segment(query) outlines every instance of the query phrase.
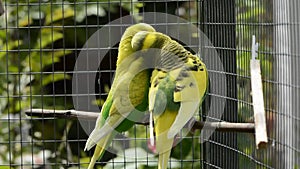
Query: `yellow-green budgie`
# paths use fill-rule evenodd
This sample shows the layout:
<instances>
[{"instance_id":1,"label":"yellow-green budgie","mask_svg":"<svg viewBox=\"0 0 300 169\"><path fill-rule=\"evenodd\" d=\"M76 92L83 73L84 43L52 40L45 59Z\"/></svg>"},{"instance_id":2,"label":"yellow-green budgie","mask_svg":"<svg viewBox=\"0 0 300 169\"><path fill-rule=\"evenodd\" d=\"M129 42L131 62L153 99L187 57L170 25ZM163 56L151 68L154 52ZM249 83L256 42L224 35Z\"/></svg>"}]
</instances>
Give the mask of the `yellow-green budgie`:
<instances>
[{"instance_id":1,"label":"yellow-green budgie","mask_svg":"<svg viewBox=\"0 0 300 169\"><path fill-rule=\"evenodd\" d=\"M154 128L156 136L156 149L159 156L159 160L158 169L166 169L168 162L175 135L180 132L186 123L193 117L194 113L198 111L201 104L205 97L208 86L208 73L205 65L199 58L188 51L181 45L166 35L158 32L139 32L134 37L132 42L135 42L132 47L136 50L147 50L151 48L158 49L160 50L154 60L155 69L152 73L151 80L151 87L149 91L149 103L150 121L154 120Z\"/></svg>"},{"instance_id":2,"label":"yellow-green budgie","mask_svg":"<svg viewBox=\"0 0 300 169\"><path fill-rule=\"evenodd\" d=\"M95 128L90 135L86 143L85 150L90 150L93 146L97 145L90 163L88 169L92 169L98 159L102 157L106 147L110 144L116 133L126 131L134 125L134 120L144 115L142 112L147 110L148 106L148 94L150 83L151 70L144 70L140 71L144 64L143 58L136 55L134 50L131 45L132 38L137 32L142 31L153 32L156 30L151 26L144 23L140 23L131 26L126 29L121 39L119 46L119 50L115 77L110 91L97 120Z\"/></svg>"}]
</instances>

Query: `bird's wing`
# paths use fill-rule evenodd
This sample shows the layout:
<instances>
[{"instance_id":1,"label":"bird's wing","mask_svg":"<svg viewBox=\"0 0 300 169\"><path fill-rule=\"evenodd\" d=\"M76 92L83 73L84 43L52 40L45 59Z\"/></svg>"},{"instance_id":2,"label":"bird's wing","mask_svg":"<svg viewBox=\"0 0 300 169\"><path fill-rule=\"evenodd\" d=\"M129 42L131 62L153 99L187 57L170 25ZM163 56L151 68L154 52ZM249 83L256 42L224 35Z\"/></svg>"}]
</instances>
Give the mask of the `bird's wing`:
<instances>
[{"instance_id":1,"label":"bird's wing","mask_svg":"<svg viewBox=\"0 0 300 169\"><path fill-rule=\"evenodd\" d=\"M204 97L207 87L207 82L208 78L205 66L203 69L204 64L197 64L192 62L189 66L189 63L185 64L176 80L176 85L174 93L174 102L180 102L181 104L179 111L175 120L169 131L168 136L169 138L173 138L184 126L193 116L196 111L198 111L202 97ZM198 58L189 58L189 60L193 60L200 61Z\"/></svg>"}]
</instances>

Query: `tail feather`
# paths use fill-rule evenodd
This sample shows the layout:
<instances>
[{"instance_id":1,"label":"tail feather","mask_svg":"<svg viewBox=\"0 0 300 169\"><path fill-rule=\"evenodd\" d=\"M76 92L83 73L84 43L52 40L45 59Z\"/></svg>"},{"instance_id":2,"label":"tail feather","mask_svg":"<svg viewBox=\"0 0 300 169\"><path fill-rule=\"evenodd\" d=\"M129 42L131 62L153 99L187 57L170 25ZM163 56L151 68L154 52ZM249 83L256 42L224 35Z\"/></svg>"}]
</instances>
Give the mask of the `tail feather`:
<instances>
[{"instance_id":1,"label":"tail feather","mask_svg":"<svg viewBox=\"0 0 300 169\"><path fill-rule=\"evenodd\" d=\"M174 121L176 116L176 113L175 113L167 110L155 120L156 142L156 149L159 155L159 160L158 169L167 169L167 167L170 155L174 140L174 138L168 138L168 133L169 129Z\"/></svg>"},{"instance_id":2,"label":"tail feather","mask_svg":"<svg viewBox=\"0 0 300 169\"><path fill-rule=\"evenodd\" d=\"M166 131L162 133L157 137L157 146L156 144L157 151L159 154L159 162L158 169L167 169L167 167L171 151L173 144L173 138L169 139L167 137L167 131Z\"/></svg>"},{"instance_id":3,"label":"tail feather","mask_svg":"<svg viewBox=\"0 0 300 169\"><path fill-rule=\"evenodd\" d=\"M169 158L170 157L171 149L163 153L160 153L159 156L159 162L158 169L167 169Z\"/></svg>"},{"instance_id":4,"label":"tail feather","mask_svg":"<svg viewBox=\"0 0 300 169\"><path fill-rule=\"evenodd\" d=\"M96 148L93 156L89 164L88 169L93 169L96 162L104 152L105 150L106 149L99 146L96 146Z\"/></svg>"},{"instance_id":5,"label":"tail feather","mask_svg":"<svg viewBox=\"0 0 300 169\"><path fill-rule=\"evenodd\" d=\"M98 142L93 155L91 159L90 163L88 167L88 169L93 169L95 164L98 159L102 157L107 147L110 143L115 134L113 133L106 135L105 137Z\"/></svg>"}]
</instances>

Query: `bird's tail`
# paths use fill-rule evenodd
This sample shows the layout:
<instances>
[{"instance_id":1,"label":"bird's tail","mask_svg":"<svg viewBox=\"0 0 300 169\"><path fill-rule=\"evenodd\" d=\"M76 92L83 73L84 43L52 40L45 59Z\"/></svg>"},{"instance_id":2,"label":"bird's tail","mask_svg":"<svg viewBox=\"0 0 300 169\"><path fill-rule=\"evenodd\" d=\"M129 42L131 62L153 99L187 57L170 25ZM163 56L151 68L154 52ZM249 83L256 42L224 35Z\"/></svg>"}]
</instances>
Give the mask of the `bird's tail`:
<instances>
[{"instance_id":1,"label":"bird's tail","mask_svg":"<svg viewBox=\"0 0 300 169\"><path fill-rule=\"evenodd\" d=\"M107 135L97 143L94 153L89 164L88 169L93 169L95 164L98 159L102 157L107 147L110 143L112 139L115 136L113 135L115 134L111 133Z\"/></svg>"},{"instance_id":2,"label":"bird's tail","mask_svg":"<svg viewBox=\"0 0 300 169\"><path fill-rule=\"evenodd\" d=\"M167 110L168 111L166 111L155 120L156 121L155 125L156 137L156 149L159 154L159 160L158 169L167 169L169 159L170 155L174 140L174 138L168 138L168 133L169 129L174 121L177 113L171 112Z\"/></svg>"},{"instance_id":3,"label":"bird's tail","mask_svg":"<svg viewBox=\"0 0 300 169\"><path fill-rule=\"evenodd\" d=\"M171 151L171 149L167 151L159 154L159 158L158 169L167 169L167 167Z\"/></svg>"}]
</instances>

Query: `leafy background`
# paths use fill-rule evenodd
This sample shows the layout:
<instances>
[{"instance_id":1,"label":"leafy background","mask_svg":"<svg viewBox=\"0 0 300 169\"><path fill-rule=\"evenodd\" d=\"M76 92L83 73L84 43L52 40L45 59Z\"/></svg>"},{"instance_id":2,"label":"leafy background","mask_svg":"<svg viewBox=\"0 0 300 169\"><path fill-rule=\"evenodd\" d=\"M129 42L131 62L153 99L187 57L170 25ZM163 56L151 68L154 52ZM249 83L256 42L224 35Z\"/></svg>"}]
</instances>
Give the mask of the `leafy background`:
<instances>
[{"instance_id":1,"label":"leafy background","mask_svg":"<svg viewBox=\"0 0 300 169\"><path fill-rule=\"evenodd\" d=\"M0 33L0 94L0 168L7 168L11 165L17 168L70 168L87 167L92 152L84 152L83 149L87 136L82 130L78 121L61 119L28 117L24 114L24 110L29 108L60 109L72 109L71 82L73 68L80 49L89 37L103 25L122 16L145 11L165 12L179 16L188 20L193 23L201 22L197 16L198 10L196 1L180 2L142 2L133 0L128 3L117 0L83 1L51 1L23 0L19 1L7 0L5 4L6 14L0 17L1 28ZM260 42L259 56L261 60L264 94L267 109L268 131L269 136L273 138L274 110L274 90L271 81L273 80L272 37L272 29L261 25L255 26L246 23L272 23L272 14L268 9L272 4L271 0L258 1L254 0L236 0L236 49L238 88L238 108L239 122L253 122L253 112L251 104L250 75L249 65L251 54L251 38L253 34L259 35L256 40ZM126 148L138 144L139 150L126 149L124 153L133 156L137 154L146 154L147 158L143 159L137 163L131 159L125 159L108 152L101 161L108 161L115 157L106 167L123 168L124 160L128 163L125 168L156 168L156 156L152 155L153 149L145 142L116 141L115 146ZM199 131L188 135L172 152L172 168L200 168L201 162L200 157L201 146L193 135L199 135ZM268 166L275 165L270 150L256 151L254 145L254 136L250 134L238 134L239 165L243 168L255 168L257 163L262 163ZM106 84L99 87L99 106L103 103L111 83L112 71L115 67L117 52L117 45L107 55L101 69L106 70L101 75L101 84ZM148 127L134 127L127 133L128 137L144 138ZM117 152L113 148L111 152Z\"/></svg>"}]
</instances>

